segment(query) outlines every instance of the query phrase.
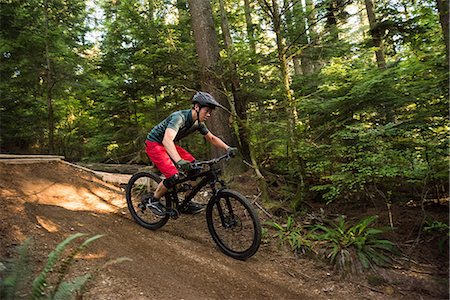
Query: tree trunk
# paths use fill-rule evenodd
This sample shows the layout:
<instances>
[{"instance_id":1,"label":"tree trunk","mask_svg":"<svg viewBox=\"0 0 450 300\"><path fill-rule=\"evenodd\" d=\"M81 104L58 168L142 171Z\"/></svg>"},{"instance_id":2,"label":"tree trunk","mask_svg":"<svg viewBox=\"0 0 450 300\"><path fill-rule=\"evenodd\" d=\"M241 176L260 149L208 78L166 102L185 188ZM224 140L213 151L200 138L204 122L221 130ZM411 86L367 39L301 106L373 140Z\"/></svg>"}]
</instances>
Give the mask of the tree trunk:
<instances>
[{"instance_id":1,"label":"tree trunk","mask_svg":"<svg viewBox=\"0 0 450 300\"><path fill-rule=\"evenodd\" d=\"M292 25L295 31L301 34L299 41L299 45L301 49L299 57L293 56L294 64L294 68L296 68L296 59L300 59L301 74L306 75L310 75L314 73L314 65L311 56L311 47L312 45L310 36L311 31L308 27L309 23L308 18L308 12L305 6L305 10L302 1L295 1L292 6L294 21L293 19L294 24ZM300 74L297 69L294 74Z\"/></svg>"},{"instance_id":2,"label":"tree trunk","mask_svg":"<svg viewBox=\"0 0 450 300\"><path fill-rule=\"evenodd\" d=\"M252 21L251 13L250 0L244 0L244 7L246 24L248 41L249 39L250 50L252 54L256 54L255 30L254 27L255 26Z\"/></svg>"},{"instance_id":3,"label":"tree trunk","mask_svg":"<svg viewBox=\"0 0 450 300\"><path fill-rule=\"evenodd\" d=\"M288 70L288 65L286 55L286 51L285 42L282 33L282 18L277 0L272 0L272 5L269 10L270 15L272 19L273 28L276 36L277 52L278 59L285 102L284 104L288 118L288 125L289 139L287 146L288 151L287 155L292 163L291 167L295 164L297 168L300 182L299 185L299 191L292 201L295 208L299 206L299 203L303 200L307 190L306 181L306 174L305 165L303 160L294 149L297 147L298 136L297 135L296 127L298 123L298 116L293 96L292 95L290 87L290 78ZM266 2L263 2L267 9L270 5Z\"/></svg>"},{"instance_id":4,"label":"tree trunk","mask_svg":"<svg viewBox=\"0 0 450 300\"><path fill-rule=\"evenodd\" d=\"M44 24L45 46L46 68L46 77L47 75L46 84L47 114L48 132L49 130L48 150L49 154L54 154L54 118L53 107L52 92L54 84L53 82L49 47L49 18L48 13L49 9L47 0L44 0L44 12L45 20Z\"/></svg>"},{"instance_id":5,"label":"tree trunk","mask_svg":"<svg viewBox=\"0 0 450 300\"><path fill-rule=\"evenodd\" d=\"M385 60L382 40L382 36L380 30L378 29L378 25L375 14L374 7L372 0L365 0L365 4L371 32L373 43L376 48L375 52L377 64L379 69L386 69L386 64Z\"/></svg>"},{"instance_id":6,"label":"tree trunk","mask_svg":"<svg viewBox=\"0 0 450 300\"><path fill-rule=\"evenodd\" d=\"M303 74L303 73L299 56L298 55L294 55L292 59L293 59L294 73L295 75L299 76Z\"/></svg>"},{"instance_id":7,"label":"tree trunk","mask_svg":"<svg viewBox=\"0 0 450 300\"><path fill-rule=\"evenodd\" d=\"M225 92L223 91L221 82L218 76L219 47L215 29L211 6L209 0L188 0L191 15L191 19L197 53L199 58L200 68L200 82L202 90L211 94L222 105L229 108L229 106ZM222 109L218 109L214 112L213 119L215 121L208 122L208 126L215 135L219 136L223 141L229 145L235 145L235 140L232 135L232 130L228 113ZM212 147L211 151L211 155L215 157L223 154L223 150Z\"/></svg>"},{"instance_id":8,"label":"tree trunk","mask_svg":"<svg viewBox=\"0 0 450 300\"><path fill-rule=\"evenodd\" d=\"M233 56L234 52L233 42L231 36L228 19L224 3L224 0L219 0L221 16L221 25L224 43L227 53L231 60L230 81L232 94L234 101L231 102L232 110L237 116L237 134L240 144L240 149L243 156L247 161L250 161L250 155L249 136L248 129L246 125L247 117L247 105L248 99L240 91L240 82L237 70L237 64Z\"/></svg>"},{"instance_id":9,"label":"tree trunk","mask_svg":"<svg viewBox=\"0 0 450 300\"><path fill-rule=\"evenodd\" d=\"M330 0L327 9L326 23L326 27L330 35L330 40L335 43L339 42L339 37L338 33L337 22L335 12L336 14L336 5L335 0Z\"/></svg>"},{"instance_id":10,"label":"tree trunk","mask_svg":"<svg viewBox=\"0 0 450 300\"><path fill-rule=\"evenodd\" d=\"M268 189L266 181L260 170L256 157L256 151L255 147L251 144L250 139L251 134L250 129L248 125L247 112L247 108L249 100L247 95L244 95L245 101L241 102L236 105L236 112L242 122L240 127L244 131L241 133L247 141L248 147L248 154L250 157L250 161L253 168L258 179L258 184L261 191L261 196L264 202L267 202L269 198L268 193ZM257 54L256 49L255 26L252 21L251 12L252 11L249 0L244 0L244 8L246 24L247 33L247 37L249 41L250 50L251 56L251 64L256 64L255 58ZM253 74L253 79L255 84L259 84L260 80L260 76L257 67L254 76Z\"/></svg>"},{"instance_id":11,"label":"tree trunk","mask_svg":"<svg viewBox=\"0 0 450 300\"><path fill-rule=\"evenodd\" d=\"M449 0L437 0L437 5L439 13L441 27L443 32L444 41L446 49L446 53L447 63L449 63L449 54L450 50L449 45Z\"/></svg>"},{"instance_id":12,"label":"tree trunk","mask_svg":"<svg viewBox=\"0 0 450 300\"><path fill-rule=\"evenodd\" d=\"M287 113L289 117L288 123L290 136L293 138L294 136L294 128L298 121L298 117L296 109L293 103L293 99L290 87L290 79L288 71L288 67L283 36L281 32L281 17L277 0L272 0L273 14L273 25L276 36L277 49L277 53L281 75L281 77L283 88L284 96L286 104Z\"/></svg>"}]
</instances>

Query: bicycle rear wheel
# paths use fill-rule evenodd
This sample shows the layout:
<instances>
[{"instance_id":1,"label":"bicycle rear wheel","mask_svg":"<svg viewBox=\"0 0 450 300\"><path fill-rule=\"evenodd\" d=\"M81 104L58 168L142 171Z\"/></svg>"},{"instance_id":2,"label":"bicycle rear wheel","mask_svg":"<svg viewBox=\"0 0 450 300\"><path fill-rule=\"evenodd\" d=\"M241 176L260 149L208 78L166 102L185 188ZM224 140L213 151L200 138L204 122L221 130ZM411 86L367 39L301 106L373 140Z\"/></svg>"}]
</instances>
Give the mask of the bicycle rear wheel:
<instances>
[{"instance_id":1,"label":"bicycle rear wheel","mask_svg":"<svg viewBox=\"0 0 450 300\"><path fill-rule=\"evenodd\" d=\"M260 246L261 238L261 226L256 211L245 197L239 193L229 190L223 190L218 193L216 197L209 201L206 210L206 218L209 231L214 241L225 254L236 259L245 260L255 254Z\"/></svg>"},{"instance_id":2,"label":"bicycle rear wheel","mask_svg":"<svg viewBox=\"0 0 450 300\"><path fill-rule=\"evenodd\" d=\"M134 220L140 225L146 228L154 230L159 229L167 223L169 216L167 215L163 217L155 215L147 208L145 206L147 200L152 197L161 179L155 174L148 172L141 172L133 175L128 182L126 189L126 196L128 208ZM164 205L164 198L160 200Z\"/></svg>"}]
</instances>

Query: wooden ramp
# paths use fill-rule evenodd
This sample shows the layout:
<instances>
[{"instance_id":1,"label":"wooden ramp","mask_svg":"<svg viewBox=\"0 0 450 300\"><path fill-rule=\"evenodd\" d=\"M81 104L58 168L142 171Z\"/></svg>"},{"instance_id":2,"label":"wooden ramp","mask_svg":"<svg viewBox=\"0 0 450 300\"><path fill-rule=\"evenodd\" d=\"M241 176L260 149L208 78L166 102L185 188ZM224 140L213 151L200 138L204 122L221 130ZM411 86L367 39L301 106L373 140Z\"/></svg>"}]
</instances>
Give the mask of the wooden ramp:
<instances>
[{"instance_id":1,"label":"wooden ramp","mask_svg":"<svg viewBox=\"0 0 450 300\"><path fill-rule=\"evenodd\" d=\"M109 173L107 172L97 171L75 164L65 161L65 156L45 155L22 155L4 154L0 154L0 163L7 164L23 164L42 163L54 161L58 161L76 168L82 169L93 174L98 178L104 181L109 183L122 185L127 183L132 176L128 174Z\"/></svg>"},{"instance_id":2,"label":"wooden ramp","mask_svg":"<svg viewBox=\"0 0 450 300\"><path fill-rule=\"evenodd\" d=\"M48 161L61 161L65 159L65 157L63 156L47 155L22 155L4 154L0 154L0 163L18 164L25 163L36 163Z\"/></svg>"}]
</instances>

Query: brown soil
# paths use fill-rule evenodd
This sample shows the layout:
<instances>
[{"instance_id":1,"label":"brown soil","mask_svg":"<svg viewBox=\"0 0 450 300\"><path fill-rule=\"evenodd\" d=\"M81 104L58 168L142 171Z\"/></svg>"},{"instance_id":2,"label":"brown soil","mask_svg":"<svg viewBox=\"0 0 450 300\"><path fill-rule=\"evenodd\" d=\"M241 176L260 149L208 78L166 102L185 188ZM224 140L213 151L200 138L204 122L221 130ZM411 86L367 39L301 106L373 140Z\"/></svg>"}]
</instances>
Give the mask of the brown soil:
<instances>
[{"instance_id":1,"label":"brown soil","mask_svg":"<svg viewBox=\"0 0 450 300\"><path fill-rule=\"evenodd\" d=\"M103 269L84 295L84 299L439 299L448 298L447 275L438 275L417 265L415 269L409 267L401 270L380 270L377 274L379 281L369 283L365 278L342 279L325 264L311 259L297 258L280 248L272 241L266 241L255 256L244 262L235 260L224 255L218 250L208 233L204 215L182 216L177 220L172 220L160 230L150 231L137 225L128 213L123 189L103 182L88 172L67 165L61 162L44 162L29 164L0 164L0 258L2 262L16 254L14 249L28 237L34 239L31 251L36 273L44 266L48 254L65 238L77 232L85 233L89 236L100 234L106 235L89 246L77 260L74 266L75 273L81 274L92 271L106 262L121 257L127 257L133 260L109 266Z\"/></svg>"}]
</instances>

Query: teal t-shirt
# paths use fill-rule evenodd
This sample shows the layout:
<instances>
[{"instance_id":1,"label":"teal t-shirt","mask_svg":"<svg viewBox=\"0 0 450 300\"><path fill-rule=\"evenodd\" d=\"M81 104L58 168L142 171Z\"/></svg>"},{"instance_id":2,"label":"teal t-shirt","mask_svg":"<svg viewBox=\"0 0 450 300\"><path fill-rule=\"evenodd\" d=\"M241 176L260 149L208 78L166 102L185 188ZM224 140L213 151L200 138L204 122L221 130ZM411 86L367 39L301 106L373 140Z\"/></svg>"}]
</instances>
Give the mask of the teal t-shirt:
<instances>
[{"instance_id":1,"label":"teal t-shirt","mask_svg":"<svg viewBox=\"0 0 450 300\"><path fill-rule=\"evenodd\" d=\"M174 140L175 142L185 137L193 132L198 130L201 134L206 135L209 131L206 126L203 122L193 121L192 117L191 110L181 110L173 113L157 125L149 132L147 136L147 140L155 142L162 143L166 129L170 128L176 131L177 134Z\"/></svg>"}]
</instances>

